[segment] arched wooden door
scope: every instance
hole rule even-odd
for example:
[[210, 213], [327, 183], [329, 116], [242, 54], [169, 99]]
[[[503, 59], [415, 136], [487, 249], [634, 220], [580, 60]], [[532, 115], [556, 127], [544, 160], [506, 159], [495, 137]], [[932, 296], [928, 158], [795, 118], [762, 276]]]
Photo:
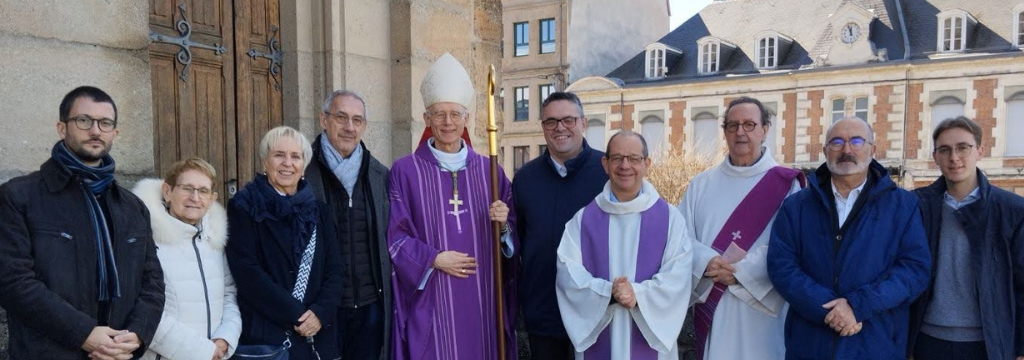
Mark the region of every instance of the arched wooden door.
[[224, 201], [260, 169], [256, 152], [258, 142], [269, 129], [282, 124], [280, 26], [278, 0], [149, 0], [149, 14], [151, 33], [150, 57], [154, 123], [154, 155], [156, 172], [161, 175], [177, 160], [192, 156], [198, 156], [208, 161], [216, 168], [220, 182], [216, 188]]

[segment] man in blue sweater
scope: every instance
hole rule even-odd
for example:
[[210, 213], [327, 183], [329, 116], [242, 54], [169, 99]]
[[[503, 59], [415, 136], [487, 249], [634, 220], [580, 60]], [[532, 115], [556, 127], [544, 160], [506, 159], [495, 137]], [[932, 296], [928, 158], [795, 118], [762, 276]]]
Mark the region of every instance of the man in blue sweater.
[[990, 185], [987, 178], [976, 166], [983, 155], [981, 126], [963, 116], [942, 121], [933, 132], [933, 158], [942, 174], [933, 184], [913, 191], [921, 198], [921, 212], [935, 266], [931, 270], [931, 285], [911, 307], [910, 337], [907, 353], [917, 359], [940, 360], [952, 359], [967, 360], [1024, 359], [1024, 276], [1024, 202], [1024, 198]]
[[545, 153], [524, 165], [515, 175], [512, 186], [515, 210], [518, 218], [517, 229], [520, 238], [522, 261], [518, 292], [532, 357], [536, 359], [572, 359], [575, 353], [562, 322], [555, 293], [556, 253], [566, 224], [578, 210], [584, 207], [600, 193], [608, 178], [601, 165], [602, 152], [589, 147], [583, 136], [587, 123], [580, 99], [573, 93], [555, 92], [542, 102], [541, 122], [547, 147]]

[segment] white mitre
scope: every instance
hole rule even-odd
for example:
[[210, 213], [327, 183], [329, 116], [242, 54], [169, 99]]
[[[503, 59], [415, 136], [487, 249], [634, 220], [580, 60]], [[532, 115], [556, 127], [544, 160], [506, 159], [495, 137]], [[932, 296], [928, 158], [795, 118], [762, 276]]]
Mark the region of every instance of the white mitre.
[[427, 73], [421, 85], [421, 94], [425, 108], [440, 102], [456, 103], [464, 106], [468, 110], [473, 102], [474, 90], [470, 77], [463, 65], [453, 56], [449, 53], [445, 53], [435, 61]]

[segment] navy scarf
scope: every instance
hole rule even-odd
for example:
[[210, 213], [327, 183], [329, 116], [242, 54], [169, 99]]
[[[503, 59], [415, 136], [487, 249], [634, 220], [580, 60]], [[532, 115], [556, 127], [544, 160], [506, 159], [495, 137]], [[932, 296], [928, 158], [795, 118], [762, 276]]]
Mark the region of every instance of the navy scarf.
[[293, 256], [300, 257], [318, 221], [317, 201], [314, 193], [306, 180], [300, 180], [296, 194], [282, 196], [270, 183], [266, 175], [262, 174], [257, 174], [251, 183], [235, 196], [242, 208], [250, 214], [257, 223], [265, 220], [280, 221], [288, 225], [298, 236], [292, 238], [292, 248]]
[[113, 158], [107, 154], [101, 161], [100, 167], [91, 167], [81, 162], [66, 146], [63, 141], [59, 141], [54, 145], [51, 156], [67, 172], [80, 181], [89, 191], [83, 193], [90, 210], [98, 251], [97, 263], [98, 293], [100, 302], [107, 302], [116, 298], [120, 297], [119, 278], [111, 244], [110, 231], [105, 213], [97, 197], [107, 192], [114, 180], [114, 174], [115, 164]]

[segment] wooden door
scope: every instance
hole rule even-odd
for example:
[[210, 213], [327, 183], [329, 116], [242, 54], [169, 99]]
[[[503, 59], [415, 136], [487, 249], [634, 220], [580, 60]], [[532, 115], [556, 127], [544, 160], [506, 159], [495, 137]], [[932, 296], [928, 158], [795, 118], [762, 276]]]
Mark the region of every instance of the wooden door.
[[[276, 1], [230, 0], [149, 0], [152, 44], [149, 49], [152, 73], [151, 78], [154, 113], [154, 150], [155, 168], [161, 177], [174, 161], [196, 155], [210, 162], [217, 170], [219, 181], [216, 188], [224, 202], [258, 170], [256, 144], [266, 131], [281, 124], [280, 67], [280, 50], [270, 51], [271, 39], [279, 34], [265, 30], [279, 27], [278, 5]], [[271, 66], [276, 53], [276, 76], [271, 76]]]

